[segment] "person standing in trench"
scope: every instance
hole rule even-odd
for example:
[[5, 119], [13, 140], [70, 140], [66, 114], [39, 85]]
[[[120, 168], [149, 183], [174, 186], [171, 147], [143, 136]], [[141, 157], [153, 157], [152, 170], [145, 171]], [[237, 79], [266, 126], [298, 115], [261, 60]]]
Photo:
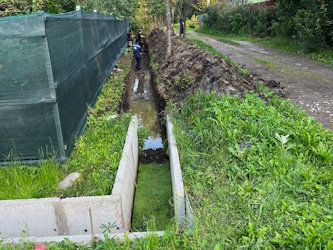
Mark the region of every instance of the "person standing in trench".
[[141, 48], [142, 53], [143, 51], [144, 40], [143, 42], [144, 37], [142, 33], [142, 29], [140, 29], [138, 33], [137, 40], [138, 41]]
[[138, 39], [137, 38], [135, 45], [134, 43], [132, 47], [133, 53], [133, 54], [137, 62], [136, 69], [137, 71], [141, 69], [141, 54], [140, 50], [142, 48], [140, 47]]

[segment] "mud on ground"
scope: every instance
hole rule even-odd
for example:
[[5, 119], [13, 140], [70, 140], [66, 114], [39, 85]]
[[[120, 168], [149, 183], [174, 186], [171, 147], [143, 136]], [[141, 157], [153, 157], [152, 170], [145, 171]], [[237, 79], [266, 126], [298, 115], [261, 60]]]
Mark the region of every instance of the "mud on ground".
[[[153, 30], [150, 34], [147, 40], [149, 53], [151, 60], [151, 65], [156, 76], [155, 80], [159, 94], [167, 100], [171, 99], [174, 104], [181, 104], [187, 95], [200, 91], [212, 92], [218, 96], [225, 94], [233, 95], [238, 94], [242, 95], [245, 91], [256, 90], [258, 84], [252, 76], [245, 76], [236, 68], [221, 58], [213, 55], [197, 46], [190, 43], [186, 40], [182, 39], [177, 36], [172, 36], [172, 52], [170, 56], [166, 58], [166, 36], [164, 31], [160, 30]], [[272, 85], [277, 93], [283, 93], [280, 85], [277, 83]], [[267, 81], [265, 85], [270, 85]]]

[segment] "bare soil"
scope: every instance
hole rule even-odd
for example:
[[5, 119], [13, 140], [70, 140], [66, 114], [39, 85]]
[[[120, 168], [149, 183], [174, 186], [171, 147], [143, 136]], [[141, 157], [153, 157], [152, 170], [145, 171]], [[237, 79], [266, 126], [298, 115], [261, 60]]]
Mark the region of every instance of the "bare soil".
[[293, 56], [281, 51], [276, 50], [256, 45], [249, 42], [237, 41], [241, 46], [235, 46], [215, 40], [214, 37], [203, 35], [191, 31], [187, 34], [193, 38], [198, 39], [213, 47], [218, 51], [227, 56], [243, 68], [249, 69], [254, 79], [261, 80], [265, 82], [273, 81], [279, 84], [284, 88], [284, 92], [289, 99], [298, 106], [303, 108], [310, 115], [314, 117], [328, 129], [333, 130], [333, 68], [317, 62], [298, 56]]
[[[218, 96], [227, 94], [232, 95], [237, 94], [241, 96], [247, 91], [257, 91], [258, 82], [258, 78], [251, 76], [245, 76], [235, 67], [228, 63], [223, 59], [212, 54], [189, 42], [176, 36], [172, 37], [172, 54], [166, 57], [166, 39], [165, 32], [160, 30], [153, 30], [148, 37], [147, 41], [151, 64], [153, 69], [153, 76], [157, 91], [160, 96], [159, 100], [169, 100], [180, 108], [187, 95], [202, 91], [212, 93]], [[285, 92], [284, 87], [277, 82], [273, 81], [263, 81], [263, 83], [271, 88], [278, 94], [284, 96]]]
[[124, 81], [125, 82], [123, 94], [121, 104], [120, 102], [119, 107], [118, 109], [120, 113], [123, 109], [125, 112], [129, 110], [130, 100], [135, 77], [135, 69], [136, 63], [135, 65], [135, 60], [131, 59], [133, 58], [129, 56], [127, 56], [124, 62], [120, 61], [120, 63], [129, 63], [128, 60], [131, 60], [131, 68], [129, 73], [126, 77]]
[[191, 44], [187, 41], [176, 36], [172, 37], [172, 52], [170, 56], [166, 57], [166, 53], [165, 33], [160, 30], [153, 30], [147, 40], [149, 52], [154, 72], [156, 76], [155, 80], [159, 94], [164, 98], [168, 100], [172, 99], [172, 103], [181, 104], [186, 96], [199, 90], [209, 92], [213, 92], [217, 95], [242, 93], [246, 90], [254, 90], [257, 84], [249, 77], [245, 77], [236, 69], [222, 59], [212, 55], [208, 52], [203, 50], [199, 47]]

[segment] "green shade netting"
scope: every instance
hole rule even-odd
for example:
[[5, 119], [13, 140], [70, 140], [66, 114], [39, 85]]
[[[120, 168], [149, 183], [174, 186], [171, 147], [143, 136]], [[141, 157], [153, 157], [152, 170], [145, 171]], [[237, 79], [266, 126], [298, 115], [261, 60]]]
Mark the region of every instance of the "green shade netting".
[[73, 148], [75, 138], [79, 135], [85, 123], [87, 114], [87, 105], [93, 106], [103, 84], [122, 53], [127, 41], [126, 30], [129, 24], [124, 20], [117, 20], [114, 16], [78, 11], [65, 14], [53, 15], [43, 13], [18, 17], [0, 18], [0, 48], [1, 52], [0, 63], [0, 161], [4, 162], [13, 157], [22, 161], [40, 160], [41, 152], [56, 152], [58, 161], [64, 161], [65, 155], [69, 156]]

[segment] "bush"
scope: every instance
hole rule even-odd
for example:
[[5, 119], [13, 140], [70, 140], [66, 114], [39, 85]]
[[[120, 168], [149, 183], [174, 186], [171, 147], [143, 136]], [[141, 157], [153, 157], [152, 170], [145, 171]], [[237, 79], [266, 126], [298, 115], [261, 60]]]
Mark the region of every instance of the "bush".
[[262, 37], [276, 33], [276, 31], [270, 28], [273, 22], [277, 22], [276, 15], [274, 11], [274, 7], [262, 7], [254, 5], [245, 5], [237, 7], [232, 7], [226, 8], [221, 5], [216, 5], [207, 8], [207, 12], [208, 16], [205, 20], [205, 25], [209, 28], [213, 28], [222, 30], [226, 32], [231, 32], [237, 34], [249, 34]]
[[300, 0], [296, 1], [284, 0], [276, 0], [276, 7], [269, 7], [251, 4], [234, 7], [226, 7], [222, 5], [213, 5], [207, 8], [207, 17], [205, 20], [205, 26], [209, 29], [217, 29], [227, 33], [242, 34], [248, 34], [261, 37], [270, 36], [279, 36], [289, 38], [296, 38], [301, 44], [301, 50], [304, 52], [312, 52], [324, 47], [333, 47], [333, 1], [329, 0]]
[[333, 23], [331, 19], [328, 7], [324, 0], [315, 1], [313, 0], [303, 1], [306, 2], [306, 6], [304, 2], [304, 9], [299, 9], [293, 19], [295, 24], [295, 30], [299, 40], [301, 40], [302, 44], [302, 49], [308, 52], [314, 51], [318, 48], [318, 44], [323, 46], [332, 45], [332, 35], [333, 31], [332, 24]]
[[189, 19], [188, 19], [186, 23], [187, 27], [194, 29], [198, 28], [199, 26], [198, 20], [196, 15], [195, 14]]

